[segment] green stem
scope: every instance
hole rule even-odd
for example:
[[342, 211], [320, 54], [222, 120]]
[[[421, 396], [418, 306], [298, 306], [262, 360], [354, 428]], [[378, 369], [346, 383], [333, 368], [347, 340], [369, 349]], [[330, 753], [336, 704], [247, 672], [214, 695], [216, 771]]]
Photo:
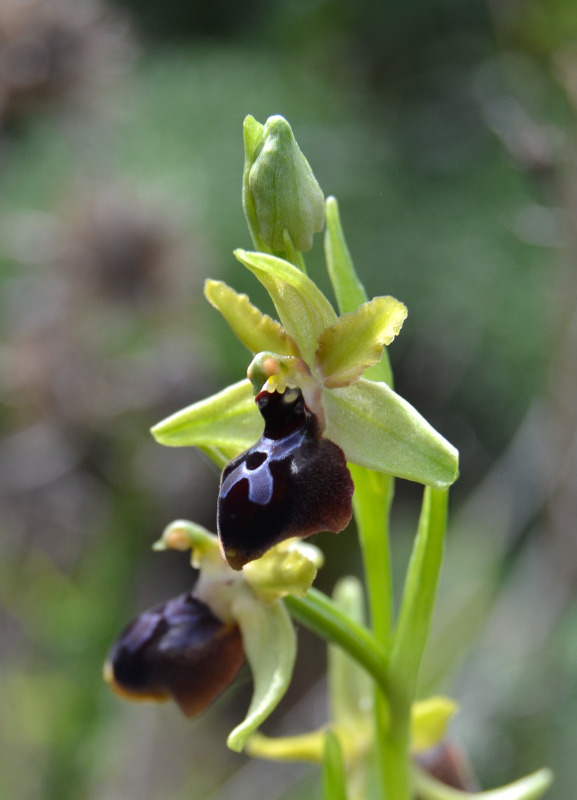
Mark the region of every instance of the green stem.
[[388, 674], [390, 718], [390, 728], [381, 743], [381, 753], [387, 800], [408, 800], [412, 796], [409, 759], [411, 707], [415, 697], [419, 669], [429, 632], [434, 606], [443, 553], [446, 525], [448, 493], [426, 486], [418, 529], [406, 578], [398, 621], [393, 637]]
[[368, 671], [386, 695], [387, 691], [386, 677], [387, 667], [387, 659], [384, 650], [373, 635], [365, 628], [352, 620], [342, 612], [328, 597], [318, 590], [311, 588], [304, 599], [289, 595], [283, 600], [292, 617], [326, 640], [339, 646]]
[[355, 487], [353, 503], [363, 561], [370, 613], [371, 627], [380, 643], [388, 650], [390, 645], [393, 613], [393, 587], [389, 543], [389, 513], [393, 491], [393, 477], [349, 464]]
[[[393, 609], [393, 587], [389, 543], [389, 514], [393, 491], [393, 477], [351, 465], [351, 471], [355, 485], [353, 503], [363, 560], [371, 622], [371, 626], [377, 639], [386, 652], [390, 650]], [[375, 686], [374, 699], [375, 749], [381, 779], [382, 793], [387, 800], [391, 797], [403, 797], [399, 794], [391, 794], [388, 784], [400, 772], [390, 765], [385, 769], [388, 758], [385, 744], [389, 732], [390, 714], [387, 696], [379, 686]]]

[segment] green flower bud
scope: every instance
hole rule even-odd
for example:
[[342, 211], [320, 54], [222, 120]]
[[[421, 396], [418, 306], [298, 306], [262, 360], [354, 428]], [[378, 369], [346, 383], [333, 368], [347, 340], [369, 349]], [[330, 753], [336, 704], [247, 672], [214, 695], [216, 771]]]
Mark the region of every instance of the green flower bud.
[[309, 250], [312, 246], [314, 233], [320, 232], [324, 225], [324, 195], [307, 161], [298, 146], [289, 123], [281, 116], [269, 117], [263, 129], [245, 125], [245, 137], [252, 132], [251, 147], [245, 140], [245, 151], [249, 162], [244, 166], [248, 173], [248, 191], [250, 198], [245, 198], [245, 209], [248, 219], [247, 200], [255, 214], [259, 234], [267, 245], [275, 251], [286, 251], [291, 244], [299, 251]]

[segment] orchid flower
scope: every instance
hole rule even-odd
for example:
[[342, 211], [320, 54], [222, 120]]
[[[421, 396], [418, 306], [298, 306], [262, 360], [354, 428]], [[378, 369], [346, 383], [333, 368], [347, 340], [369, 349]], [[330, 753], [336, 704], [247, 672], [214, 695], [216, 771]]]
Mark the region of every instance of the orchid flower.
[[[333, 468], [343, 451], [345, 460], [361, 466], [441, 488], [449, 486], [458, 475], [458, 456], [455, 448], [429, 425], [419, 413], [384, 382], [366, 379], [362, 375], [381, 359], [383, 348], [397, 336], [407, 312], [403, 304], [391, 297], [378, 297], [360, 305], [355, 311], [338, 316], [329, 301], [308, 276], [290, 262], [273, 255], [237, 250], [235, 255], [264, 285], [276, 306], [280, 323], [257, 309], [248, 298], [219, 281], [210, 280], [205, 283], [205, 296], [222, 314], [242, 343], [254, 354], [246, 380], [236, 383], [210, 398], [194, 404], [157, 424], [151, 432], [160, 443], [173, 446], [196, 446], [205, 450], [221, 465], [252, 447], [263, 433], [262, 406], [272, 404], [272, 397], [265, 405], [266, 396], [296, 388], [301, 392], [309, 419], [314, 416], [317, 444], [327, 451], [316, 460], [330, 472], [339, 473], [336, 485], [327, 480], [315, 498], [316, 506], [334, 509], [335, 487], [348, 484], [340, 469]], [[245, 522], [233, 546], [223, 543], [223, 554], [235, 568], [262, 554], [265, 543], [261, 540], [251, 549], [249, 525]], [[279, 515], [271, 533], [270, 546], [285, 537], [304, 535], [327, 529], [341, 530], [344, 513], [332, 528], [330, 522], [299, 533], [290, 523], [281, 531]], [[268, 441], [260, 450], [265, 455], [272, 439], [264, 430]], [[262, 506], [266, 507], [271, 493], [263, 492]], [[244, 472], [247, 484], [250, 478], [250, 466]], [[238, 538], [245, 538], [240, 556]], [[325, 440], [337, 448], [324, 446]]]
[[198, 525], [185, 521], [177, 521], [167, 527], [154, 549], [192, 550], [192, 565], [201, 571], [193, 590], [141, 614], [120, 635], [112, 646], [104, 668], [104, 678], [119, 695], [132, 700], [175, 700], [185, 715], [192, 717], [201, 713], [232, 683], [246, 656], [253, 674], [254, 692], [245, 720], [232, 731], [227, 742], [231, 749], [240, 751], [254, 732], [274, 709], [284, 694], [291, 679], [296, 653], [296, 638], [293, 625], [281, 599], [288, 594], [304, 596], [315, 577], [323, 558], [318, 548], [296, 541], [286, 541], [239, 573], [233, 572], [220, 558], [217, 536]]

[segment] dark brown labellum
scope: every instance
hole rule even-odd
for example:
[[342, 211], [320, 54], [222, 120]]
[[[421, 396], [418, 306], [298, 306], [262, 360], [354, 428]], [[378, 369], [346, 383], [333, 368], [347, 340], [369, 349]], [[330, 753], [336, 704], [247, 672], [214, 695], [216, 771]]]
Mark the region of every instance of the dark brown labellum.
[[454, 742], [445, 741], [418, 755], [417, 760], [426, 771], [442, 783], [466, 793], [475, 793], [480, 791], [479, 786], [465, 751], [461, 746]]
[[323, 530], [338, 532], [344, 529], [352, 516], [353, 483], [342, 450], [332, 441], [322, 438], [317, 418], [307, 409], [300, 389], [286, 389], [284, 393], [261, 391], [255, 400], [265, 421], [265, 429], [262, 437], [254, 446], [227, 465], [222, 474], [218, 506], [218, 531], [223, 554], [230, 566], [239, 571], [245, 563], [261, 556], [275, 544], [292, 537], [305, 537]]
[[130, 699], [155, 700], [175, 699], [185, 715], [192, 717], [200, 713], [230, 685], [245, 660], [241, 635], [238, 627], [225, 624], [215, 617], [208, 606], [189, 592], [143, 613], [126, 628], [111, 648], [105, 668], [105, 677], [118, 693]]

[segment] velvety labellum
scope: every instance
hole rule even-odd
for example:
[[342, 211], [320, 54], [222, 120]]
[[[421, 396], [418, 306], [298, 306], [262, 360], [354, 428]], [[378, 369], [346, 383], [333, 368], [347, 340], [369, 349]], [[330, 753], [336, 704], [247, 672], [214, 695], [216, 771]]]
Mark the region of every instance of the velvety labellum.
[[479, 787], [466, 754], [456, 743], [446, 741], [423, 753], [418, 755], [417, 759], [420, 765], [431, 775], [442, 783], [462, 792], [474, 793], [479, 791]]
[[338, 532], [345, 528], [352, 515], [353, 484], [343, 452], [335, 443], [322, 437], [317, 418], [306, 406], [300, 389], [286, 389], [284, 393], [263, 391], [257, 395], [256, 402], [265, 421], [264, 435], [254, 446], [231, 462], [223, 471], [218, 504], [218, 531], [223, 554], [230, 566], [239, 571], [245, 563], [260, 557], [273, 546], [291, 537], [305, 537], [323, 530]]
[[105, 669], [105, 676], [115, 690], [128, 699], [157, 700], [174, 699], [185, 715], [192, 717], [200, 713], [230, 685], [244, 661], [242, 638], [237, 626], [226, 625], [216, 618], [208, 606], [196, 597], [191, 591], [143, 613], [127, 627], [112, 646]]

